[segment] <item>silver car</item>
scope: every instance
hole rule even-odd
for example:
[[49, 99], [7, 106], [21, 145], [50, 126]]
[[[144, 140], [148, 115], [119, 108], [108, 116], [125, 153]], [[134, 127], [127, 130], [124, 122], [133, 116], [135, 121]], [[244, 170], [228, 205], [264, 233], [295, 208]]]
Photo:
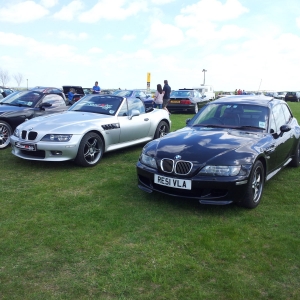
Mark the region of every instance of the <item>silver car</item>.
[[143, 101], [137, 98], [126, 98], [118, 96], [108, 95], [92, 95], [87, 95], [77, 102], [67, 111], [42, 117], [38, 117], [23, 123], [17, 127], [10, 139], [12, 150], [12, 154], [21, 158], [29, 160], [50, 161], [58, 161], [73, 160], [78, 164], [85, 167], [94, 166], [100, 161], [103, 153], [114, 150], [146, 142], [163, 136], [169, 132], [171, 125], [168, 113], [162, 109], [151, 109], [146, 111]]

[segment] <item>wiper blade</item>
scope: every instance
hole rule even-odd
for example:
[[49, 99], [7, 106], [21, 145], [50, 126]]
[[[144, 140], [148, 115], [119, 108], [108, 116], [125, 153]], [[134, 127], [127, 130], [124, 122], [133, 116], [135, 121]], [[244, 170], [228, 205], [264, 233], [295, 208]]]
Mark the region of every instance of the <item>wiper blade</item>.
[[259, 129], [263, 130], [266, 128], [262, 127], [249, 125], [242, 125], [244, 126], [240, 126], [237, 128], [242, 129], [248, 128]]
[[191, 127], [208, 127], [215, 128], [224, 127], [224, 125], [218, 124], [196, 124]]

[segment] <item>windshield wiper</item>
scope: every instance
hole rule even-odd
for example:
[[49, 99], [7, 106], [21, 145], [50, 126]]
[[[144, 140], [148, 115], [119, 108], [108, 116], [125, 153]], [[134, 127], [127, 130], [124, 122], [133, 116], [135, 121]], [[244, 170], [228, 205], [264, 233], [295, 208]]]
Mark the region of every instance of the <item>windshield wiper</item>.
[[243, 129], [248, 128], [259, 129], [264, 130], [265, 128], [257, 126], [247, 125], [242, 125], [244, 126], [239, 126], [238, 129]]
[[224, 127], [224, 125], [220, 124], [196, 124], [191, 127], [208, 127], [215, 128]]

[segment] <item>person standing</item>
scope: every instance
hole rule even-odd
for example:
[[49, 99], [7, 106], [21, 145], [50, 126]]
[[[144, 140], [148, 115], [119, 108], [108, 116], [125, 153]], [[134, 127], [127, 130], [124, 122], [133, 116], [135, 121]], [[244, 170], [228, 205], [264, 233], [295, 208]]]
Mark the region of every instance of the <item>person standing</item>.
[[163, 92], [164, 90], [163, 101], [163, 106], [162, 104], [163, 109], [165, 109], [170, 115], [170, 113], [167, 108], [167, 104], [169, 103], [170, 99], [171, 88], [168, 84], [168, 80], [164, 80], [164, 85]]
[[158, 108], [161, 109], [162, 107], [163, 101], [163, 97], [165, 93], [162, 88], [161, 84], [157, 84], [157, 90], [155, 94], [154, 101], [154, 108]]
[[72, 88], [71, 87], [68, 93], [68, 100], [70, 105], [74, 104], [73, 103], [73, 100], [75, 92], [76, 91]]
[[95, 94], [100, 94], [101, 90], [99, 84], [98, 86], [98, 81], [96, 81], [95, 84], [92, 89], [92, 93]]

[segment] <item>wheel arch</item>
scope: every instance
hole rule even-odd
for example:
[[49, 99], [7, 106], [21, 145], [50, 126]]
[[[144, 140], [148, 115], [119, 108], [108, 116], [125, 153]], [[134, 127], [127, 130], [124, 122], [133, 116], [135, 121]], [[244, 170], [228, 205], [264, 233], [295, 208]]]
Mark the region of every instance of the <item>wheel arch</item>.
[[7, 122], [5, 123], [9, 124], [13, 131], [14, 131], [17, 126], [16, 126], [11, 122], [12, 121], [6, 118], [4, 118], [0, 116], [0, 122]]
[[105, 151], [106, 142], [103, 135], [101, 131], [94, 129], [95, 130], [90, 130], [85, 133], [82, 137], [82, 138], [87, 134], [91, 133], [95, 133], [99, 135], [102, 140], [104, 148]]
[[260, 161], [262, 163], [264, 170], [264, 181], [266, 181], [267, 173], [267, 163], [265, 157], [261, 156], [259, 157], [258, 157], [256, 161]]

